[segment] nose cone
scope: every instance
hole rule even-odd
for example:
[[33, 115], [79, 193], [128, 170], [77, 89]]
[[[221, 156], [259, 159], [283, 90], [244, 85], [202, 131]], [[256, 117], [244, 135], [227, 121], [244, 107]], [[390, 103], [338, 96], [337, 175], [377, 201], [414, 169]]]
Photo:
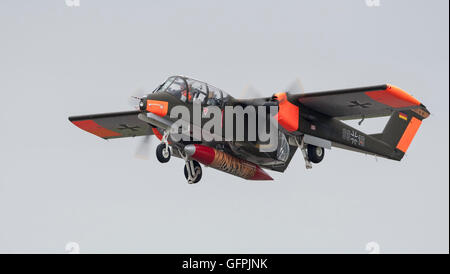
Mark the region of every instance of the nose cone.
[[193, 156], [195, 154], [196, 150], [196, 149], [195, 145], [188, 145], [184, 147], [184, 150], [188, 157], [189, 156]]
[[258, 166], [257, 165], [254, 176], [249, 180], [263, 180], [265, 181], [268, 180], [273, 180], [273, 178], [269, 175], [262, 169]]
[[144, 98], [140, 99], [139, 104], [139, 109], [142, 111], [146, 110], [146, 100], [147, 99]]

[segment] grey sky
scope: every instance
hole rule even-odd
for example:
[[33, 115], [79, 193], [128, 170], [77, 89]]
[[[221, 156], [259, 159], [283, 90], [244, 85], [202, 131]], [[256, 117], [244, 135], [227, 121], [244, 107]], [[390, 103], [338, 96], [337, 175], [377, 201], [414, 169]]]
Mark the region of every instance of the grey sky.
[[[63, 0], [43, 1], [7, 1], [0, 1], [0, 89], [1, 95], [0, 252], [63, 252], [67, 241], [79, 242], [82, 252], [135, 252], [158, 253], [240, 252], [277, 253], [338, 252], [366, 253], [365, 244], [376, 240], [384, 253], [413, 252], [449, 252], [449, 126], [449, 56], [448, 1], [381, 0], [381, 7], [368, 8], [363, 0], [277, 1], [130, 1], [82, 0], [79, 8], [68, 8]], [[270, 95], [289, 85], [296, 77], [300, 77], [307, 92], [388, 83], [394, 84], [411, 93], [427, 106], [433, 115], [423, 123], [406, 156], [400, 163], [334, 148], [326, 152], [324, 162], [307, 171], [300, 153], [296, 155], [284, 174], [269, 172], [276, 180], [272, 182], [250, 182], [204, 167], [202, 182], [188, 186], [183, 175], [183, 161], [176, 159], [164, 165], [157, 162], [152, 147], [150, 161], [133, 158], [139, 139], [104, 141], [73, 126], [66, 118], [70, 115], [128, 110], [128, 97], [140, 88], [151, 90], [172, 74], [182, 74], [206, 81], [239, 98], [246, 85], [252, 85], [264, 95]]]

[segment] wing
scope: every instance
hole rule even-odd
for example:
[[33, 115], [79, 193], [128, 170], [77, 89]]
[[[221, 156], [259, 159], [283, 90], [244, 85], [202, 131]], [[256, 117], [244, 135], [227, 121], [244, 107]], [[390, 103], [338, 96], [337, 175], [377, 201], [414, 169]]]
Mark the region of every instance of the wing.
[[368, 118], [388, 116], [394, 111], [398, 111], [410, 109], [416, 112], [424, 118], [427, 118], [429, 114], [428, 110], [415, 98], [406, 92], [399, 88], [391, 85], [380, 85], [376, 86], [331, 91], [289, 95], [289, 98], [292, 102], [297, 101], [303, 105], [314, 110], [335, 118], [343, 120], [350, 119], [354, 119], [363, 117]]
[[149, 124], [138, 119], [139, 111], [128, 111], [126, 112], [107, 113], [78, 116], [73, 116], [69, 117], [69, 120], [78, 127], [88, 132], [98, 136], [104, 139], [131, 137], [147, 135], [153, 135], [152, 127]]

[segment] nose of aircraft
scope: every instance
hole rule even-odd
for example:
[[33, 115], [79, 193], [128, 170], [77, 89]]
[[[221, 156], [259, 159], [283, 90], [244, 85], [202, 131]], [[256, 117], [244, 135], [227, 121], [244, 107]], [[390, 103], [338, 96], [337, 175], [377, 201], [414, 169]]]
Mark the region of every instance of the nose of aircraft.
[[139, 104], [139, 109], [142, 111], [146, 110], [146, 98], [141, 98]]

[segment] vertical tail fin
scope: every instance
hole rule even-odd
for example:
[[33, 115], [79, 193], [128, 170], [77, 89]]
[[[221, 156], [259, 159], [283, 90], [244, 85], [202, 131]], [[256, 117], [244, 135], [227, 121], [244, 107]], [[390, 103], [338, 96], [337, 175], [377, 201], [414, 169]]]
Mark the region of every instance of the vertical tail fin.
[[427, 118], [429, 115], [429, 113], [423, 105], [420, 108], [416, 109], [400, 111], [394, 111], [391, 116], [382, 133], [373, 135], [372, 136], [379, 139], [387, 144], [392, 147], [393, 151], [392, 158], [396, 160], [401, 160], [408, 149], [412, 141], [421, 125], [423, 119]]

